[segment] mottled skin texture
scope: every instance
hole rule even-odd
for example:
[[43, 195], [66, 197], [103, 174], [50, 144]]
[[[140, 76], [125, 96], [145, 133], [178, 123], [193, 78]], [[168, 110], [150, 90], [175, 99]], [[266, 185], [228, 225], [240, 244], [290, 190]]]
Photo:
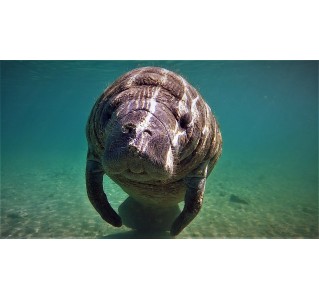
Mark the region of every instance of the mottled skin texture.
[[88, 196], [93, 206], [105, 221], [117, 227], [122, 225], [121, 218], [111, 207], [103, 190], [103, 175], [105, 174], [122, 187], [123, 190], [136, 200], [146, 205], [165, 207], [173, 206], [184, 200], [184, 208], [171, 226], [171, 235], [177, 235], [192, 221], [201, 209], [205, 187], [206, 179], [212, 170], [222, 151], [222, 139], [218, 124], [209, 107], [204, 101], [196, 90], [180, 76], [163, 68], [146, 67], [133, 70], [125, 74], [112, 84], [98, 99], [93, 108], [88, 121], [86, 131], [88, 143], [88, 148], [86, 174], [86, 181]]

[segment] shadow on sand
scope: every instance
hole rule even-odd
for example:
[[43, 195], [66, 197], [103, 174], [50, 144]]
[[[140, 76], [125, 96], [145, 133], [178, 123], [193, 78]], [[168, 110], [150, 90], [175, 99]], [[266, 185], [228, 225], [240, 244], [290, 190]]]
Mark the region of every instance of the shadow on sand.
[[118, 211], [124, 225], [129, 228], [133, 229], [132, 231], [104, 236], [103, 238], [114, 239], [168, 239], [173, 237], [168, 233], [173, 222], [180, 213], [180, 209], [178, 205], [172, 207], [164, 208], [145, 206], [139, 203], [129, 196], [119, 207]]
[[144, 232], [136, 230], [131, 230], [131, 231], [113, 234], [107, 235], [108, 236], [103, 236], [102, 239], [172, 239], [175, 238], [171, 236], [168, 231], [156, 232]]

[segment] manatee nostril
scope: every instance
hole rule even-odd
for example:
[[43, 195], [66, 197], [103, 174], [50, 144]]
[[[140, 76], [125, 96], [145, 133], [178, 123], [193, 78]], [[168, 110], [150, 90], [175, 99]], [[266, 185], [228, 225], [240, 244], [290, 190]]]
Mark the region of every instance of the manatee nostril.
[[121, 129], [122, 132], [127, 134], [131, 134], [135, 133], [136, 129], [136, 126], [134, 124], [130, 123], [123, 125]]
[[152, 136], [152, 132], [148, 129], [145, 129], [143, 132], [151, 136]]

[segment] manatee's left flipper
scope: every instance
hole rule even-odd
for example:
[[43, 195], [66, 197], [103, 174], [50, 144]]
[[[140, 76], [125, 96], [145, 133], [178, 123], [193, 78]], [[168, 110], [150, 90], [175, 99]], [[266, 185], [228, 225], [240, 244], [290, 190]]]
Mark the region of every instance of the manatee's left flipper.
[[206, 178], [200, 178], [194, 177], [188, 179], [186, 194], [185, 195], [185, 202], [184, 207], [181, 213], [176, 219], [173, 224], [170, 231], [171, 235], [176, 236], [194, 219], [201, 209], [203, 198], [205, 188]]
[[207, 172], [207, 168], [208, 164], [204, 162], [196, 171], [185, 178], [185, 183], [187, 187], [184, 202], [184, 208], [180, 214], [173, 223], [170, 231], [171, 235], [176, 236], [196, 217], [200, 210], [202, 206], [203, 199], [205, 188]]
[[122, 226], [122, 221], [120, 217], [113, 209], [109, 203], [106, 195], [103, 190], [103, 175], [104, 173], [101, 166], [99, 162], [92, 160], [88, 159], [86, 167], [86, 182], [87, 192], [89, 199], [93, 206], [105, 221], [114, 226], [118, 227]]

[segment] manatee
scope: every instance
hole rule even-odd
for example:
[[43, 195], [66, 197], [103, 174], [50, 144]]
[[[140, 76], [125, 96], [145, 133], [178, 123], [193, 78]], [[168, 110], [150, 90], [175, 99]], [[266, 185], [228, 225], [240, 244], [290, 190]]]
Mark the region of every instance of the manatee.
[[206, 181], [222, 152], [222, 138], [219, 126], [210, 108], [195, 88], [190, 85], [183, 77], [171, 71], [158, 67], [143, 67], [131, 71], [123, 75], [107, 88], [97, 100], [91, 111], [86, 128], [88, 147], [86, 170], [86, 184], [88, 197], [94, 208], [106, 222], [116, 227], [122, 226], [122, 219], [111, 206], [103, 189], [103, 176], [107, 175], [125, 191], [128, 195], [140, 203], [153, 207], [164, 208], [176, 206], [179, 202], [184, 201], [183, 209], [172, 223], [170, 230], [171, 236], [176, 236], [194, 219], [201, 209], [204, 195]]

